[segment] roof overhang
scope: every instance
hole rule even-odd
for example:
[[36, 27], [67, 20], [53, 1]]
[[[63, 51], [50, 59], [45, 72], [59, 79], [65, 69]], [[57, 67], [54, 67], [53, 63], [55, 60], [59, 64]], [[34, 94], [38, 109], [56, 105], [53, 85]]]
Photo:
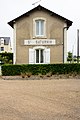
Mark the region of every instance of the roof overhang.
[[21, 18], [26, 16], [27, 17], [33, 12], [37, 10], [42, 11], [40, 10], [44, 11], [44, 10], [48, 12], [51, 16], [55, 16], [63, 20], [67, 25], [69, 28], [71, 26], [73, 22], [55, 13], [45, 8], [40, 5], [38, 5], [38, 6], [25, 13], [18, 17], [14, 19], [7, 23], [13, 28], [14, 25], [16, 21], [20, 19]]

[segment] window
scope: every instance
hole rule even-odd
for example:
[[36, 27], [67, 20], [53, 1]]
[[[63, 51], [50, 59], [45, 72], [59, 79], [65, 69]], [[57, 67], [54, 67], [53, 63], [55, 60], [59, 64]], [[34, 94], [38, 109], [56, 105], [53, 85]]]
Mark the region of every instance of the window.
[[36, 63], [44, 63], [43, 54], [44, 50], [42, 49], [38, 49], [34, 51], [36, 51]]
[[30, 48], [29, 49], [29, 63], [32, 64], [44, 64], [42, 63], [46, 64], [49, 64], [50, 62], [50, 48], [46, 48], [42, 46], [38, 46], [36, 47], [32, 48], [34, 49]]
[[36, 36], [43, 36], [44, 34], [44, 20], [38, 20], [34, 21], [36, 22]]
[[33, 37], [46, 37], [46, 19], [44, 18], [39, 18], [41, 17], [33, 19]]
[[1, 44], [5, 45], [4, 44], [4, 40], [5, 39], [1, 38]]
[[4, 51], [4, 47], [1, 47], [1, 51]]

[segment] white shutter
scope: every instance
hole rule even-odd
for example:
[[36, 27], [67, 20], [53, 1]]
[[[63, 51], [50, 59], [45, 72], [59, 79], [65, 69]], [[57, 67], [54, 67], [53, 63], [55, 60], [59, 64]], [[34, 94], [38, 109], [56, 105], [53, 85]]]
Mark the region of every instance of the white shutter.
[[35, 50], [30, 48], [29, 49], [29, 64], [34, 64], [35, 62]]
[[44, 55], [44, 63], [49, 64], [50, 62], [50, 48], [46, 49], [45, 48]]

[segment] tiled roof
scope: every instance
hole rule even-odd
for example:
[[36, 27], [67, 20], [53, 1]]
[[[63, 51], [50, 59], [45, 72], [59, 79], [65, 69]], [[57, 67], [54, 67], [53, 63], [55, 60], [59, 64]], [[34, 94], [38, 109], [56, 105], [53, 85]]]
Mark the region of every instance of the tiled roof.
[[40, 5], [38, 5], [38, 6], [25, 13], [18, 17], [7, 23], [13, 28], [14, 23], [21, 18], [26, 16], [27, 17], [33, 12], [37, 10], [41, 11], [39, 10], [44, 11], [45, 11], [49, 13], [50, 15], [54, 17], [55, 16], [59, 18], [60, 19], [64, 20], [64, 22], [68, 24], [67, 25], [69, 28], [71, 26], [73, 22], [69, 20], [66, 18], [62, 17], [62, 16], [55, 13], [54, 12], [47, 9]]

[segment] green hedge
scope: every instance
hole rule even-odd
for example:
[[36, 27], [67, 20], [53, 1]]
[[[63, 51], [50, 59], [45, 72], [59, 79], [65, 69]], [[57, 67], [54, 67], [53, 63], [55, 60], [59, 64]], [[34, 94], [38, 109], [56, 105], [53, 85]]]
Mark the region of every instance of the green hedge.
[[2, 75], [4, 76], [8, 76], [21, 75], [21, 73], [25, 73], [30, 72], [34, 75], [41, 74], [39, 73], [44, 74], [46, 74], [50, 72], [52, 72], [52, 74], [67, 74], [75, 72], [79, 74], [80, 74], [80, 64], [48, 64], [38, 65], [32, 64], [34, 65], [27, 64], [25, 65], [2, 65]]

